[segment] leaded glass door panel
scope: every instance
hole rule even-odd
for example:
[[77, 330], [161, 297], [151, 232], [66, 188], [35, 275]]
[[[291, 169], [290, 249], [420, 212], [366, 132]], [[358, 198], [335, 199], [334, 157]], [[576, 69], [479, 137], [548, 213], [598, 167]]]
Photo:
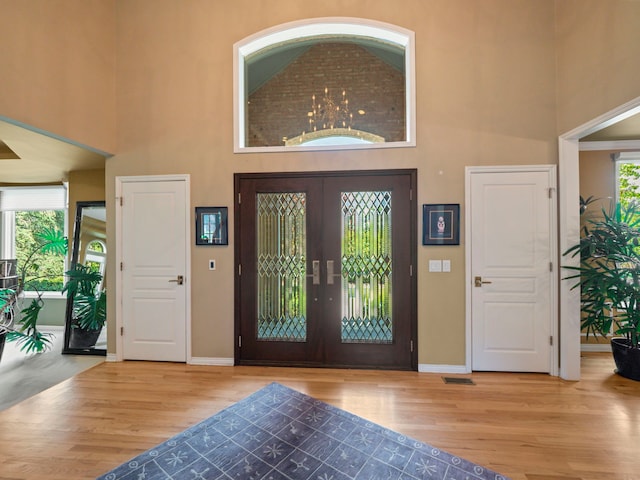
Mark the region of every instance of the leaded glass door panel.
[[411, 275], [412, 259], [415, 253], [415, 226], [411, 220], [415, 215], [415, 205], [410, 196], [415, 177], [415, 171], [385, 172], [276, 175], [236, 175], [236, 188], [240, 201], [236, 211], [236, 244], [238, 255], [238, 274], [236, 280], [236, 302], [238, 341], [235, 358], [241, 364], [277, 364], [415, 369], [415, 281]]

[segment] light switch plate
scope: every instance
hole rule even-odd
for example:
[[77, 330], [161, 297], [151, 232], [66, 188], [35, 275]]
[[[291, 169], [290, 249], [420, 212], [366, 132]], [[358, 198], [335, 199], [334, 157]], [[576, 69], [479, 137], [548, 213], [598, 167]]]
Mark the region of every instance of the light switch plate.
[[441, 272], [442, 270], [442, 261], [440, 260], [429, 260], [429, 272]]
[[451, 272], [451, 261], [447, 259], [448, 260], [442, 260], [442, 271], [445, 272]]

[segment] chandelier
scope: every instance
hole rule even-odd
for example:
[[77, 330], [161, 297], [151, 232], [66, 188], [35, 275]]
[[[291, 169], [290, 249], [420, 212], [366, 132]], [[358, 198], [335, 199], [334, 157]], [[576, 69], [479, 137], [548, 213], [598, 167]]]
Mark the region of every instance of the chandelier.
[[346, 90], [342, 91], [342, 100], [336, 101], [330, 96], [328, 88], [326, 86], [321, 100], [317, 99], [315, 94], [312, 95], [312, 110], [308, 112], [309, 131], [313, 132], [324, 129], [342, 128], [351, 130], [353, 115], [349, 110], [349, 101], [346, 95]]

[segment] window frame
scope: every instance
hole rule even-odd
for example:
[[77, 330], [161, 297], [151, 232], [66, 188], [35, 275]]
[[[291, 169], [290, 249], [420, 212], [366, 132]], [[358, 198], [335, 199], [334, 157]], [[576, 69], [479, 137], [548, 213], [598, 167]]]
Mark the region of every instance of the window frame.
[[[16, 249], [16, 212], [33, 211], [63, 211], [63, 235], [68, 238], [68, 189], [66, 185], [60, 185], [22, 186], [18, 187], [8, 186], [4, 187], [0, 187], [0, 257], [5, 258], [16, 258], [17, 254]], [[25, 208], [13, 207], [5, 210], [2, 200], [2, 193], [12, 191], [29, 191], [29, 201], [30, 205]], [[39, 198], [37, 191], [53, 190], [63, 190], [62, 194], [64, 198], [62, 208], [59, 208], [59, 204], [51, 205], [48, 201], [46, 193]], [[66, 292], [56, 291], [37, 292], [33, 290], [23, 290], [25, 298], [47, 297], [66, 298]], [[68, 255], [63, 256], [63, 273], [68, 269]], [[33, 201], [36, 196], [37, 200]]]
[[[234, 44], [233, 62], [234, 134], [234, 153], [286, 152], [293, 151], [350, 150], [409, 147], [416, 147], [415, 42], [415, 32], [386, 23], [360, 18], [332, 17], [311, 19], [282, 24], [262, 31], [248, 37]], [[405, 52], [405, 113], [406, 137], [404, 141], [337, 145], [302, 145], [251, 147], [246, 147], [246, 122], [245, 109], [247, 93], [245, 58], [256, 52], [274, 45], [292, 42], [298, 39], [309, 39], [315, 37], [323, 37], [327, 35], [341, 35], [345, 37], [375, 38], [402, 46]]]
[[623, 164], [640, 164], [640, 151], [635, 151], [633, 152], [619, 152], [612, 155], [615, 165], [615, 203], [616, 205], [620, 204], [621, 200], [620, 191], [620, 166]]

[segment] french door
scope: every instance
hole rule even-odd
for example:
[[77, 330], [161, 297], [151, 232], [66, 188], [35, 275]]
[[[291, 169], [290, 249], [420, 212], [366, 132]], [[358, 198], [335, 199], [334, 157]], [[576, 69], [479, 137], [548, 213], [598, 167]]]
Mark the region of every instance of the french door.
[[415, 170], [298, 174], [236, 174], [236, 256], [238, 267], [236, 274], [236, 364], [266, 364], [413, 369], [417, 369], [415, 278], [412, 274], [416, 248], [415, 202], [412, 198], [415, 182]]

